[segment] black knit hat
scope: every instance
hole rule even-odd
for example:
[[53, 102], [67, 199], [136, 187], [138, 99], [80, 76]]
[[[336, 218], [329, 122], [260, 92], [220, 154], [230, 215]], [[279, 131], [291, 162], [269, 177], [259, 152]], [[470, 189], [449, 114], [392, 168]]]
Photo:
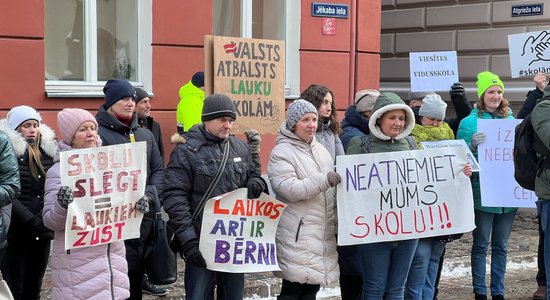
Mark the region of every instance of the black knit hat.
[[135, 101], [136, 97], [136, 93], [134, 87], [127, 80], [123, 79], [109, 79], [103, 89], [105, 96], [105, 101], [104, 106], [106, 110], [120, 100], [127, 97], [132, 97]]
[[144, 90], [140, 88], [135, 88], [136, 94], [136, 98], [134, 100], [138, 103], [145, 98], [149, 97], [148, 93]]
[[226, 117], [230, 117], [236, 120], [236, 109], [234, 104], [232, 100], [228, 97], [224, 95], [220, 94], [213, 94], [205, 98], [202, 110], [201, 118], [202, 122], [208, 121], [219, 118]]
[[196, 72], [192, 77], [191, 81], [193, 85], [199, 88], [204, 86], [204, 72], [200, 71], [201, 72]]

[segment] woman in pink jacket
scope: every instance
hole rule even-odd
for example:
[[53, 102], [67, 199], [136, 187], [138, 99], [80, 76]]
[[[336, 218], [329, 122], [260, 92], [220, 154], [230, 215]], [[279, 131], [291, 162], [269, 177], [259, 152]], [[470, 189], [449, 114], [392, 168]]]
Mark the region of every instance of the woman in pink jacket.
[[45, 202], [43, 212], [43, 220], [45, 225], [55, 232], [51, 262], [51, 273], [53, 286], [52, 293], [52, 299], [125, 299], [130, 296], [129, 289], [128, 269], [125, 257], [125, 248], [123, 240], [91, 247], [72, 249], [65, 252], [65, 226], [68, 205], [72, 202], [73, 194], [70, 188], [61, 184], [60, 171], [59, 152], [75, 149], [101, 146], [101, 141], [97, 133], [97, 123], [94, 116], [87, 111], [80, 109], [63, 109], [58, 115], [58, 127], [63, 139], [59, 142], [58, 151], [54, 159], [54, 164], [48, 171], [46, 175], [45, 191]]

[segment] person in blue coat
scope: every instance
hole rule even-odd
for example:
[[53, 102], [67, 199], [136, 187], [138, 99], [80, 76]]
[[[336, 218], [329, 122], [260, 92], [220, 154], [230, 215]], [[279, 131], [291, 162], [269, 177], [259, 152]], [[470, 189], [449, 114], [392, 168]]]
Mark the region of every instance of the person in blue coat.
[[[486, 257], [489, 244], [491, 244], [491, 277], [490, 290], [493, 300], [504, 299], [504, 281], [509, 238], [517, 208], [505, 207], [488, 207], [482, 205], [480, 190], [480, 183], [478, 173], [471, 177], [474, 201], [475, 223], [476, 227], [473, 232], [473, 243], [471, 253], [471, 260], [473, 291], [476, 299], [487, 299], [487, 290], [485, 278], [486, 270]], [[478, 99], [477, 104], [473, 109], [468, 117], [464, 118], [460, 123], [457, 135], [457, 139], [464, 139], [476, 157], [478, 145], [484, 142], [486, 137], [484, 133], [477, 130], [477, 119], [513, 119], [512, 112], [509, 106], [509, 102], [503, 97], [504, 85], [499, 76], [488, 71], [477, 74]]]
[[371, 89], [366, 89], [356, 92], [354, 104], [348, 107], [345, 112], [345, 117], [341, 123], [342, 132], [340, 134], [340, 138], [345, 151], [347, 151], [347, 147], [349, 142], [353, 137], [358, 136], [360, 137], [365, 136], [371, 132], [368, 126], [370, 115], [371, 117], [376, 98], [381, 94], [377, 90]]

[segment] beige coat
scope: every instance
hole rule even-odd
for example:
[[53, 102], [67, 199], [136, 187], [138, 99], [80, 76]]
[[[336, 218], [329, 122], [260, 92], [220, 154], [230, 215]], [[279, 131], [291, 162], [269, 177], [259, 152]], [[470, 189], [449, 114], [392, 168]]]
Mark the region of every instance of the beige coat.
[[335, 189], [330, 187], [326, 174], [334, 169], [333, 161], [328, 151], [314, 139], [311, 143], [305, 143], [292, 133], [286, 129], [286, 123], [282, 123], [275, 147], [271, 152], [267, 171], [272, 188], [277, 198], [288, 205], [281, 218], [276, 237], [277, 253], [281, 272], [275, 272], [276, 276], [292, 282], [324, 285], [329, 284], [337, 280], [339, 276], [339, 271], [337, 259], [335, 232]]

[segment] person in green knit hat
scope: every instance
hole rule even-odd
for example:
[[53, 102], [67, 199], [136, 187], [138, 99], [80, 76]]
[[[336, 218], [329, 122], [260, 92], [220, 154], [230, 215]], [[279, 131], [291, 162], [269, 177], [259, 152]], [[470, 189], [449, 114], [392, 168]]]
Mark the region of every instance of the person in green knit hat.
[[178, 133], [182, 134], [183, 132], [187, 132], [193, 125], [202, 123], [201, 116], [205, 96], [204, 89], [204, 72], [200, 71], [195, 73], [190, 81], [188, 82], [179, 89], [179, 93], [180, 101], [177, 107], [177, 127]]
[[[476, 228], [473, 232], [473, 242], [471, 254], [472, 282], [476, 300], [481, 299], [487, 299], [487, 288], [485, 279], [487, 251], [491, 243], [491, 276], [490, 291], [493, 300], [504, 299], [504, 287], [508, 241], [514, 220], [517, 208], [499, 207], [486, 207], [481, 204], [480, 183], [478, 174], [474, 174], [471, 179], [474, 199], [475, 222]], [[477, 130], [477, 119], [513, 119], [512, 112], [509, 106], [509, 102], [503, 97], [504, 85], [499, 76], [488, 71], [477, 74], [478, 100], [476, 105], [468, 117], [461, 121], [457, 134], [457, 139], [464, 139], [477, 158], [478, 145], [484, 142], [486, 137], [484, 133]]]

